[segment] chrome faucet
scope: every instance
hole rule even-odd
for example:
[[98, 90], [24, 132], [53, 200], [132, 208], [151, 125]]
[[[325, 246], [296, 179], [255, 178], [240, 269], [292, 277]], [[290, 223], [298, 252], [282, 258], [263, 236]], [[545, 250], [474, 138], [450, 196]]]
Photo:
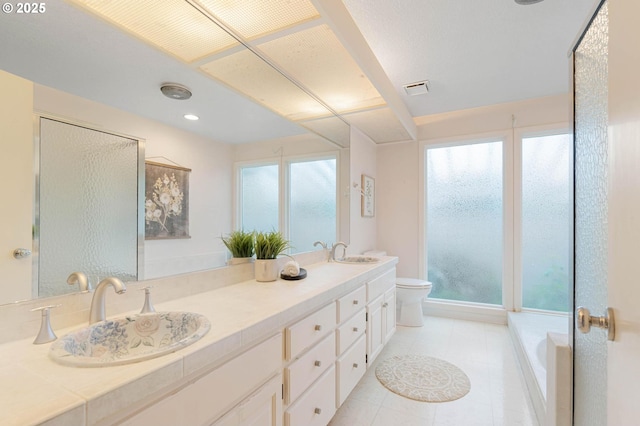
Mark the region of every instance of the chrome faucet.
[[85, 273], [79, 272], [72, 272], [67, 279], [67, 283], [70, 285], [78, 284], [81, 292], [86, 292], [91, 290], [91, 288], [87, 277]]
[[335, 252], [338, 246], [343, 246], [344, 250], [343, 257], [345, 252], [346, 254], [347, 244], [343, 242], [338, 242], [333, 244], [331, 250], [328, 261], [334, 261], [336, 260], [335, 256]]
[[314, 247], [321, 246], [322, 250], [324, 250], [325, 253], [327, 253], [327, 261], [329, 261], [330, 260], [329, 255], [327, 244], [327, 243], [320, 241], [316, 241], [313, 243]]
[[91, 324], [106, 320], [105, 305], [105, 294], [106, 288], [110, 285], [112, 286], [117, 294], [122, 294], [126, 292], [126, 287], [120, 279], [113, 277], [108, 277], [104, 279], [96, 286], [94, 295], [92, 300], [90, 312], [90, 318], [89, 323]]
[[324, 242], [320, 241], [316, 241], [313, 243], [314, 247], [320, 246], [325, 250], [327, 250], [327, 244]]

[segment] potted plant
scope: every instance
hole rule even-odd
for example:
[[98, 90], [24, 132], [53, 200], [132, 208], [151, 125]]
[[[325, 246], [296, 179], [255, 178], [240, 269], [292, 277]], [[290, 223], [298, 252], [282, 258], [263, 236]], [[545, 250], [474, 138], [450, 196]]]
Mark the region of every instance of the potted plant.
[[289, 242], [284, 238], [280, 232], [274, 231], [269, 232], [260, 232], [255, 235], [255, 249], [256, 255], [255, 270], [256, 280], [264, 282], [270, 281], [274, 281], [278, 278], [279, 270], [277, 256], [281, 254], [290, 247]]
[[246, 232], [243, 230], [237, 230], [231, 232], [228, 236], [220, 238], [229, 251], [231, 252], [232, 258], [227, 261], [228, 265], [251, 262], [255, 251], [255, 245], [254, 241], [255, 237], [255, 232]]

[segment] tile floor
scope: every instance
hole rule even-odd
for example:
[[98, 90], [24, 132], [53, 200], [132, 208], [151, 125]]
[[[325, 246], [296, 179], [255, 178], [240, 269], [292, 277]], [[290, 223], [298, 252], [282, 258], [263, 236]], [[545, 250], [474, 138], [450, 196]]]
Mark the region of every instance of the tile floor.
[[[415, 426], [539, 426], [506, 326], [425, 316], [425, 327], [398, 327], [395, 334], [331, 421], [329, 426]], [[391, 356], [408, 353], [414, 353], [441, 358], [456, 365], [467, 374], [471, 382], [471, 391], [459, 400], [442, 403], [430, 403], [414, 401], [392, 393], [382, 386], [375, 377], [375, 366], [382, 360]]]

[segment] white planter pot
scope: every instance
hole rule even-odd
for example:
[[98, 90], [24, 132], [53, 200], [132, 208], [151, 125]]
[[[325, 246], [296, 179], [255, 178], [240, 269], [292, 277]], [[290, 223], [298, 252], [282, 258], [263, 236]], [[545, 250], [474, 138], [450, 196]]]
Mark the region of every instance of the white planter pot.
[[227, 260], [227, 265], [233, 265], [249, 263], [254, 261], [254, 257], [249, 257], [237, 258], [233, 257]]
[[277, 259], [255, 259], [255, 277], [256, 281], [264, 282], [268, 282], [277, 280], [279, 273], [279, 265]]

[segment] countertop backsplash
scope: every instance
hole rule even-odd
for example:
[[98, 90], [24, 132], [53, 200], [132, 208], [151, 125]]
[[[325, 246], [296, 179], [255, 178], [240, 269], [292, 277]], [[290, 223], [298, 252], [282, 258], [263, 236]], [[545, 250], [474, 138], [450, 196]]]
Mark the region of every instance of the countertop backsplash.
[[[141, 309], [144, 302], [144, 292], [138, 290], [151, 285], [151, 299], [153, 303], [160, 303], [175, 299], [224, 287], [255, 278], [253, 262], [162, 278], [125, 283], [128, 291], [121, 295], [107, 289], [106, 304], [107, 317], [112, 317], [121, 313]], [[51, 324], [54, 331], [88, 324], [90, 308], [94, 292], [78, 293], [69, 294], [42, 299], [29, 300], [0, 306], [0, 344], [36, 336], [40, 327], [41, 319], [41, 311], [30, 311], [40, 306], [61, 305], [51, 310]], [[302, 266], [326, 261], [327, 251], [320, 250], [298, 254], [291, 256]], [[279, 259], [281, 268], [290, 258], [285, 256]]]

